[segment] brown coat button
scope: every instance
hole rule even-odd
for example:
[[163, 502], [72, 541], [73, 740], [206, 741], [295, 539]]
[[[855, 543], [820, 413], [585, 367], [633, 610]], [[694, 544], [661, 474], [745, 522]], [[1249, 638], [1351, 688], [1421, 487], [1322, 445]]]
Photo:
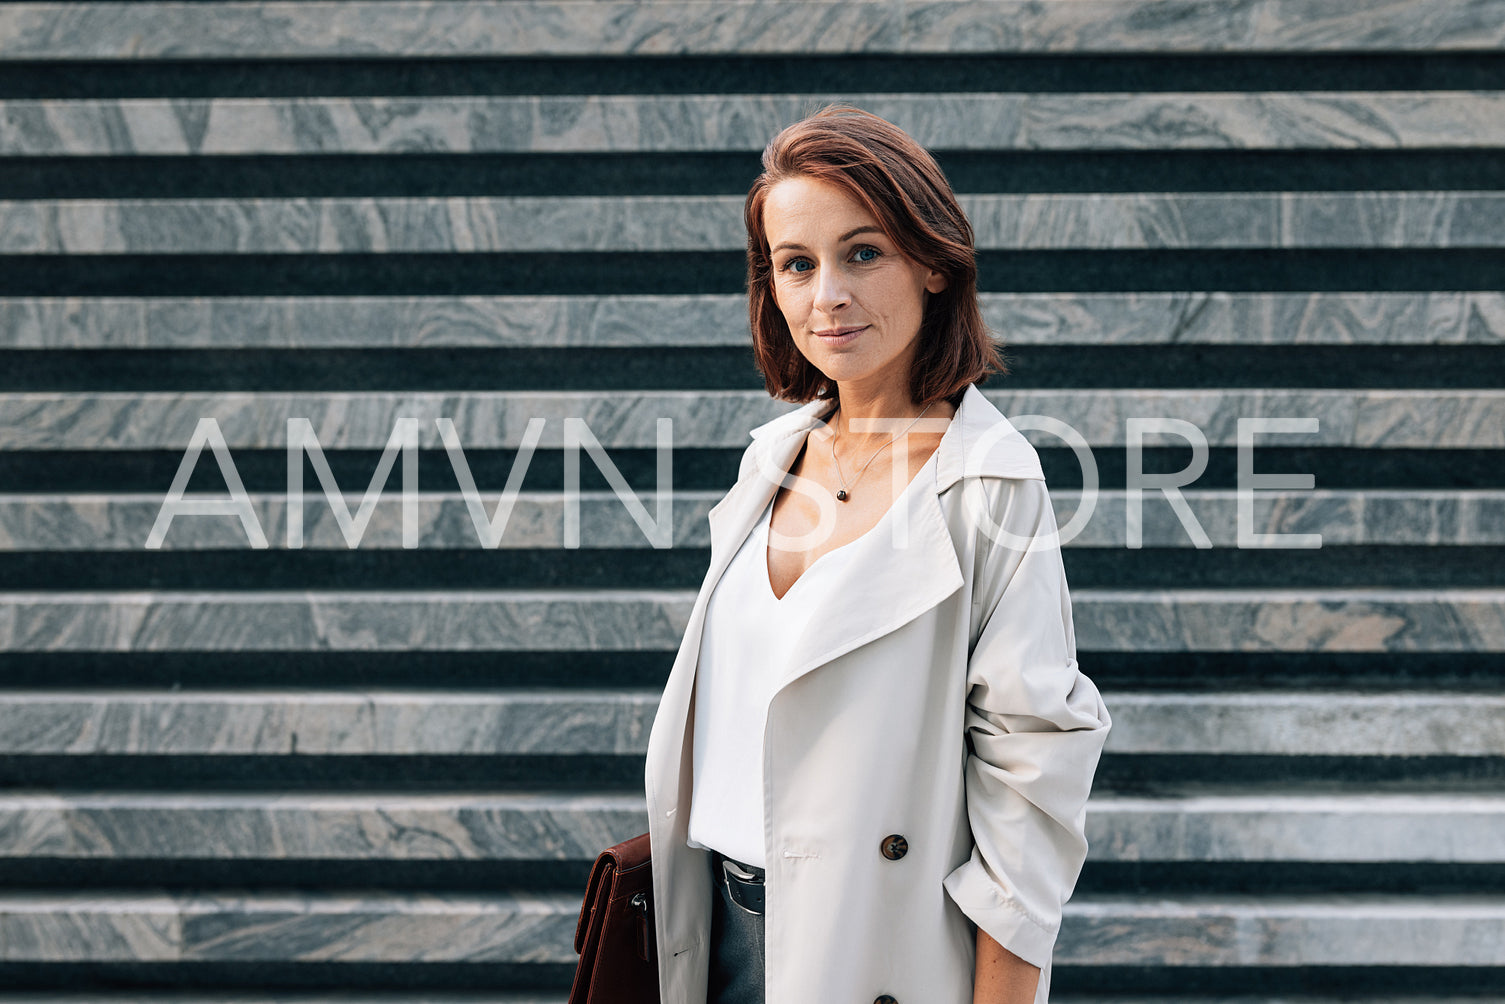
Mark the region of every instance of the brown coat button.
[[899, 834], [891, 834], [883, 839], [881, 843], [881, 851], [884, 857], [890, 860], [897, 860], [903, 857], [907, 852], [908, 847], [906, 838]]
[[897, 999], [886, 993], [875, 998], [874, 1004], [898, 1004]]

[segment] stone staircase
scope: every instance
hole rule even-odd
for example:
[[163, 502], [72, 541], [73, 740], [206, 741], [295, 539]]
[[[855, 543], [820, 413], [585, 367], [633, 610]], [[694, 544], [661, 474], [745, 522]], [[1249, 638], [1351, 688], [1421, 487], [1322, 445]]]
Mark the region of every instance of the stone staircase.
[[[705, 513], [732, 483], [748, 429], [789, 408], [766, 398], [747, 344], [740, 205], [768, 138], [825, 101], [846, 100], [896, 121], [937, 153], [976, 227], [986, 320], [1006, 341], [1013, 374], [982, 389], [1006, 414], [1064, 421], [1078, 442], [1033, 427], [1062, 526], [1094, 507], [1066, 549], [1080, 656], [1116, 719], [1088, 817], [1091, 852], [1057, 944], [1055, 1000], [1474, 1002], [1505, 994], [1505, 0], [1160, 0], [713, 2], [573, 0], [209, 2], [0, 3], [0, 1002], [563, 1002], [573, 968], [572, 934], [589, 863], [600, 848], [646, 829], [640, 782], [647, 730], [709, 555]], [[1316, 487], [1258, 492], [1253, 532], [1321, 535], [1321, 547], [1239, 547], [1239, 469], [1313, 475]], [[634, 490], [653, 520], [660, 420], [673, 419], [671, 547], [656, 546], [614, 490]], [[288, 548], [288, 419], [307, 418], [319, 448], [302, 466], [303, 547]], [[614, 467], [584, 459], [577, 548], [569, 545], [567, 419], [575, 416]], [[1150, 488], [1135, 518], [1133, 418], [1177, 418], [1179, 433], [1145, 432], [1141, 469], [1184, 484], [1177, 506]], [[246, 515], [158, 515], [178, 475], [191, 497], [246, 492]], [[1239, 421], [1259, 417], [1317, 419], [1302, 429], [1262, 433], [1241, 460]], [[503, 488], [522, 489], [496, 550], [480, 544]], [[418, 420], [414, 453], [391, 440], [401, 418]], [[406, 477], [420, 500], [409, 523], [397, 497]]]

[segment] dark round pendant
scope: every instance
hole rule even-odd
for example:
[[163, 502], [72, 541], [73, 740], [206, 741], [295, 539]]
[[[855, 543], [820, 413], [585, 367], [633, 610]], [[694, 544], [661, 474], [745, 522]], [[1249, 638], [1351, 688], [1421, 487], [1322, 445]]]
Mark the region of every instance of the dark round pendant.
[[836, 494], [836, 499], [840, 501], [847, 501], [848, 497], [848, 493], [844, 490], [838, 490]]

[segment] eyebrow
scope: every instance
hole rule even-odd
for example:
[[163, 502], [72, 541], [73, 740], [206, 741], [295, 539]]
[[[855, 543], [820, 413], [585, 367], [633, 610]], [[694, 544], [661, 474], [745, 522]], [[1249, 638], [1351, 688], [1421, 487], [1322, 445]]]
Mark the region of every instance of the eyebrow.
[[[854, 229], [840, 236], [838, 242], [844, 242], [859, 234], [868, 232], [883, 233], [881, 227], [866, 225]], [[803, 245], [790, 242], [783, 242], [772, 249], [770, 253], [784, 249], [807, 250]]]

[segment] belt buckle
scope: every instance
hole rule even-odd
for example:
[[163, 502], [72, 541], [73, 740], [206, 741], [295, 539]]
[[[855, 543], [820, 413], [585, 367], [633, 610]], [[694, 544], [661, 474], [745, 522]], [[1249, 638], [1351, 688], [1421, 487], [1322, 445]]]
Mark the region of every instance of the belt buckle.
[[755, 916], [762, 916], [762, 912], [744, 906], [737, 894], [732, 890], [731, 881], [734, 876], [740, 881], [756, 884], [760, 884], [756, 875], [743, 870], [724, 855], [721, 855], [722, 880], [727, 889], [728, 896], [734, 904], [740, 909]]

